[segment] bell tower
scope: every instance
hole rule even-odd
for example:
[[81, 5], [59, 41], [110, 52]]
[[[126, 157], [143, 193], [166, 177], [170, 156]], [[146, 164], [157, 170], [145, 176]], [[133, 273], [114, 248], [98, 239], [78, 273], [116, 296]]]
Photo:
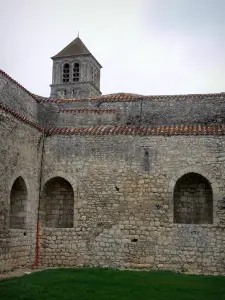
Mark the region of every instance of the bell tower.
[[90, 52], [78, 36], [75, 40], [74, 40], [56, 55], [52, 57], [53, 62], [52, 79], [51, 89], [51, 93], [50, 97], [55, 98], [80, 98], [101, 95], [100, 86], [100, 71], [102, 67], [100, 64]]

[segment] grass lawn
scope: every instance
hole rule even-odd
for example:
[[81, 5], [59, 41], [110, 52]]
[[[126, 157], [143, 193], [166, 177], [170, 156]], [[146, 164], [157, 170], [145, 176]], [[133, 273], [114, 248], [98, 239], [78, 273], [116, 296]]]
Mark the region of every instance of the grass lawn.
[[122, 271], [111, 269], [90, 269], [83, 268], [79, 269], [55, 269], [38, 272], [20, 277], [0, 280], [0, 300], [11, 300], [15, 299], [22, 300], [66, 300], [70, 299], [91, 300], [111, 299], [120, 300], [127, 299], [132, 300], [136, 299], [141, 300], [149, 299], [164, 300], [220, 300], [225, 299], [225, 277], [221, 276], [199, 276], [178, 274], [170, 272]]

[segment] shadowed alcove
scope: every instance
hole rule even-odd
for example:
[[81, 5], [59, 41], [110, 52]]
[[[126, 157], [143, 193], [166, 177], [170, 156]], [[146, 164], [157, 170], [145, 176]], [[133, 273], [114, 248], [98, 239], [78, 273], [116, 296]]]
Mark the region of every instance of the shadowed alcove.
[[22, 177], [18, 177], [15, 181], [12, 187], [10, 195], [10, 228], [19, 229], [24, 229], [26, 226], [27, 204], [27, 196], [28, 194], [26, 185], [24, 180]]
[[44, 222], [46, 227], [59, 228], [69, 228], [73, 227], [74, 203], [74, 194], [73, 189], [71, 185], [68, 181], [61, 177], [54, 177], [48, 181], [45, 185], [41, 198], [41, 216]]
[[196, 173], [187, 173], [177, 180], [174, 190], [174, 223], [191, 224], [211, 224], [213, 221], [213, 195], [211, 185], [207, 179], [201, 175]]

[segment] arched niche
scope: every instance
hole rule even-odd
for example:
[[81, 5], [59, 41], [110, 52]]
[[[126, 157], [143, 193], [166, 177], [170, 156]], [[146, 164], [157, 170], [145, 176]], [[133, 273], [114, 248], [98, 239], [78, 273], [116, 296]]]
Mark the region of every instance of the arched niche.
[[27, 199], [28, 195], [27, 188], [26, 184], [23, 178], [20, 175], [14, 182], [11, 189], [10, 196], [10, 206], [9, 217], [10, 221], [9, 222], [9, 226], [10, 228], [19, 229], [25, 229], [26, 227], [27, 215]]
[[73, 227], [74, 203], [74, 192], [72, 187], [70, 183], [65, 179], [61, 177], [57, 176], [48, 180], [45, 184], [41, 197], [41, 217], [46, 227], [57, 228], [69, 228]]
[[211, 185], [209, 181], [203, 176], [197, 173], [191, 172], [185, 174], [178, 179], [175, 185], [173, 195], [174, 223], [187, 224], [213, 224], [213, 193]]

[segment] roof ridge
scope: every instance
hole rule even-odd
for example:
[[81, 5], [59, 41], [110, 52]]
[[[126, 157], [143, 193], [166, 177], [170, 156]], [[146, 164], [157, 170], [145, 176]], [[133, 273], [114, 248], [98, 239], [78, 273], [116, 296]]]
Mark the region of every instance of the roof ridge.
[[7, 78], [12, 82], [15, 84], [29, 95], [35, 100], [39, 103], [40, 102], [38, 98], [35, 97], [35, 94], [32, 93], [19, 83], [10, 76], [5, 72], [1, 69], [0, 70], [0, 74], [1, 74]]
[[25, 123], [31, 125], [31, 126], [36, 128], [37, 130], [41, 131], [46, 130], [40, 126], [36, 123], [28, 119], [24, 116], [18, 112], [12, 109], [5, 105], [0, 102], [0, 109], [1, 109], [11, 114], [18, 119], [19, 119]]
[[150, 100], [158, 100], [177, 99], [181, 100], [185, 99], [190, 98], [202, 99], [215, 96], [214, 97], [218, 96], [223, 97], [225, 93], [219, 93], [197, 94], [186, 94], [164, 95], [143, 95], [128, 93], [115, 93], [113, 94], [108, 94], [96, 96], [77, 98], [59, 98], [43, 97], [39, 96], [40, 101], [43, 102], [64, 103], [72, 102], [93, 101], [98, 101], [119, 102], [129, 101]]
[[91, 101], [109, 101], [110, 103], [110, 100], [115, 102], [134, 100], [132, 101], [137, 101], [142, 99], [145, 100], [170, 99], [174, 98], [175, 99], [188, 98], [192, 97], [201, 99], [214, 96], [225, 96], [225, 92], [215, 93], [196, 94], [192, 94], [158, 95], [144, 95], [132, 93], [127, 93], [123, 92], [117, 93], [113, 93], [102, 95], [89, 97], [77, 98], [71, 98], [65, 99], [59, 98], [55, 98], [40, 96], [33, 93], [32, 93], [19, 83], [10, 76], [7, 73], [0, 69], [0, 73], [23, 90], [35, 100], [39, 103], [46, 102], [60, 103], [61, 102], [67, 103], [68, 102], [78, 102], [90, 100]]

